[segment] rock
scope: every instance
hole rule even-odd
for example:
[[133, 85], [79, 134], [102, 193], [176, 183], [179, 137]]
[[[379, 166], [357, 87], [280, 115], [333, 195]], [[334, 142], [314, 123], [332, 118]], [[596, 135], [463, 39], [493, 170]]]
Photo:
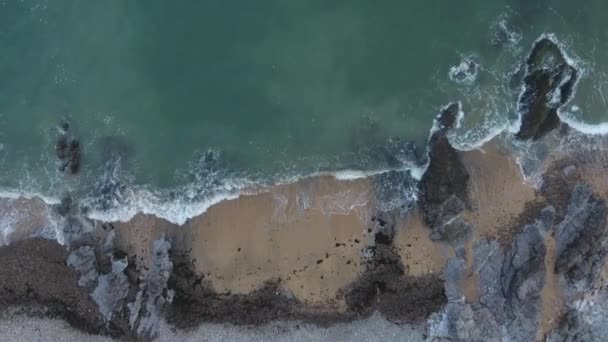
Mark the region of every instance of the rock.
[[473, 306], [469, 304], [465, 303], [463, 294], [460, 290], [461, 282], [465, 275], [466, 265], [464, 259], [457, 257], [449, 259], [443, 271], [443, 277], [445, 285], [445, 290], [448, 297], [448, 302], [445, 307], [441, 311], [431, 315], [427, 323], [427, 332], [432, 341], [444, 339], [459, 341], [501, 341], [501, 336], [500, 329], [493, 315], [489, 310], [478, 305]]
[[[459, 233], [452, 232], [459, 229], [467, 229], [462, 225], [455, 227], [447, 227], [460, 212], [468, 205], [468, 185], [469, 175], [461, 161], [457, 152], [451, 145], [446, 135], [448, 131], [455, 125], [461, 112], [459, 103], [452, 103], [444, 108], [436, 120], [435, 125], [436, 129], [429, 140], [429, 164], [419, 184], [421, 197], [420, 204], [424, 213], [425, 220], [434, 232], [436, 238], [446, 238], [450, 235], [459, 236], [467, 233]], [[445, 232], [435, 232], [439, 229], [450, 230], [453, 234], [445, 234]]]
[[568, 102], [573, 93], [578, 76], [578, 70], [568, 62], [565, 56], [556, 43], [548, 37], [543, 37], [535, 43], [525, 65], [524, 88], [518, 100], [518, 110], [521, 116], [521, 125], [516, 137], [522, 140], [539, 139], [559, 126], [560, 122], [557, 111]]
[[80, 170], [81, 154], [81, 146], [79, 140], [71, 140], [68, 148], [68, 152], [67, 161], [69, 166], [69, 170], [71, 174], [76, 174]]
[[503, 294], [506, 300], [505, 310], [508, 321], [507, 326], [511, 336], [516, 341], [527, 341], [534, 340], [539, 326], [541, 305], [541, 292], [544, 285], [546, 248], [543, 239], [536, 225], [529, 225], [516, 238], [512, 248], [505, 256], [501, 280]]
[[55, 150], [57, 158], [62, 161], [66, 160], [68, 156], [68, 151], [69, 141], [67, 135], [63, 134], [61, 134], [57, 139], [55, 146]]
[[124, 271], [128, 265], [128, 261], [125, 259], [112, 260], [112, 270], [110, 273], [99, 276], [97, 286], [92, 294], [92, 298], [98, 306], [99, 311], [106, 322], [111, 321], [115, 312], [122, 310], [126, 298], [128, 294], [130, 285], [127, 277]]
[[94, 249], [89, 246], [83, 246], [69, 253], [66, 264], [80, 274], [80, 278], [78, 282], [79, 286], [87, 287], [96, 283], [98, 275], [96, 264], [96, 257]]
[[474, 271], [479, 277], [479, 287], [480, 291], [479, 304], [491, 311], [493, 316], [496, 321], [502, 324], [506, 321], [505, 304], [506, 300], [502, 290], [502, 284], [501, 279], [504, 262], [504, 252], [497, 241], [481, 240], [474, 245], [473, 253], [474, 263], [473, 267]]
[[455, 257], [449, 260], [443, 272], [443, 276], [448, 302], [441, 312], [432, 315], [427, 323], [430, 340], [477, 341], [528, 341], [535, 340], [539, 325], [541, 305], [541, 292], [544, 285], [546, 247], [539, 230], [547, 223], [552, 209], [548, 209], [533, 225], [527, 225], [523, 231], [517, 235], [506, 253], [497, 241], [480, 240], [473, 246], [473, 273], [478, 275], [480, 293], [478, 302], [467, 303], [461, 289], [462, 281], [465, 277], [466, 265], [463, 258]]
[[59, 126], [59, 134], [55, 146], [56, 155], [60, 163], [58, 169], [62, 172], [67, 170], [72, 174], [78, 173], [80, 169], [81, 159], [81, 143], [69, 133], [70, 126], [69, 121], [63, 119]]
[[556, 230], [556, 272], [564, 274], [572, 284], [583, 280], [586, 286], [591, 285], [600, 273], [608, 254], [608, 248], [606, 241], [608, 234], [606, 223], [607, 208], [604, 200], [597, 197], [593, 194], [590, 187], [586, 185], [577, 185], [572, 192], [566, 214]]
[[[160, 321], [160, 314], [165, 305], [171, 303], [173, 299], [174, 291], [167, 289], [169, 278], [173, 268], [173, 264], [169, 256], [169, 252], [171, 245], [164, 237], [153, 242], [152, 268], [147, 276], [142, 282], [140, 286], [140, 290], [137, 294], [134, 302], [127, 305], [131, 314], [129, 320], [131, 328], [134, 329], [139, 315], [139, 323], [136, 330], [138, 335], [153, 336], [157, 334]], [[141, 306], [143, 297], [145, 297], [145, 308]]]
[[583, 341], [588, 342], [602, 342], [608, 340], [608, 294], [606, 288], [597, 293], [585, 293], [583, 298], [579, 300], [575, 300], [560, 321], [558, 328], [548, 334], [547, 342], [574, 342]]

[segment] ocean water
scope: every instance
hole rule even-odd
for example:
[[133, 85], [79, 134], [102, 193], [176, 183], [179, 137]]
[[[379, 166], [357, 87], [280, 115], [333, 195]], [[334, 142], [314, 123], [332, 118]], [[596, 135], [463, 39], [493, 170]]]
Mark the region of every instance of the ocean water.
[[[121, 207], [123, 219], [138, 211], [153, 212], [178, 222], [205, 209], [210, 203], [236, 194], [239, 189], [255, 184], [289, 180], [319, 172], [340, 172], [346, 176], [411, 167], [403, 141], [414, 141], [422, 151], [433, 120], [441, 107], [450, 101], [461, 101], [466, 114], [462, 124], [450, 137], [456, 146], [465, 150], [517, 123], [516, 101], [521, 86], [513, 78], [535, 39], [551, 32], [583, 72], [575, 98], [561, 115], [589, 132], [602, 133], [608, 118], [605, 93], [608, 89], [608, 27], [603, 13], [608, 13], [608, 1], [590, 0], [585, 2], [504, 0], [422, 1], [309, 0], [303, 1], [188, 0], [173, 2], [157, 0], [109, 1], [45, 0], [0, 0], [0, 187], [4, 192], [29, 193], [58, 198], [69, 192], [80, 195], [100, 214]], [[82, 172], [74, 177], [59, 172], [54, 149], [59, 121], [69, 119], [72, 132], [83, 145]]]

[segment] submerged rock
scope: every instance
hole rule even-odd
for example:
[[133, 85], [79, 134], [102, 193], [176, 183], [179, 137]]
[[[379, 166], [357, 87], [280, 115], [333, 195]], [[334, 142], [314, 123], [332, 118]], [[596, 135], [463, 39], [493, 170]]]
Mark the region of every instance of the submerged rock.
[[574, 91], [574, 87], [579, 76], [578, 71], [566, 58], [564, 54], [553, 40], [547, 37], [543, 37], [535, 43], [525, 65], [525, 72], [523, 89], [518, 101], [518, 110], [521, 116], [521, 125], [516, 137], [522, 140], [539, 139], [559, 126], [560, 122], [558, 115], [558, 109], [568, 102]]
[[81, 145], [78, 139], [77, 139], [69, 133], [70, 127], [69, 121], [63, 119], [59, 126], [59, 135], [56, 140], [55, 149], [56, 155], [60, 163], [58, 169], [63, 172], [67, 171], [71, 174], [76, 174], [80, 171], [81, 155]]

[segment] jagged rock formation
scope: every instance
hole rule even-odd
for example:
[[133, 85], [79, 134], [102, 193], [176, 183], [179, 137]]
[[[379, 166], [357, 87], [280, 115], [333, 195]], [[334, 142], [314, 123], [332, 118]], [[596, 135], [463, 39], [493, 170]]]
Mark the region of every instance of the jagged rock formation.
[[106, 321], [111, 321], [115, 312], [121, 310], [129, 290], [129, 283], [126, 275], [124, 272], [128, 265], [128, 261], [125, 259], [112, 260], [112, 269], [110, 273], [99, 275], [97, 286], [93, 292], [92, 297], [97, 304], [100, 312]]
[[97, 264], [95, 252], [93, 248], [89, 246], [83, 246], [69, 253], [67, 260], [67, 265], [76, 271], [81, 276], [78, 282], [79, 286], [86, 287], [92, 286], [98, 278], [99, 274], [97, 270]]
[[[134, 302], [128, 304], [128, 308], [130, 313], [129, 320], [129, 324], [132, 329], [136, 328], [137, 333], [140, 335], [155, 336], [160, 318], [160, 313], [164, 306], [172, 302], [174, 294], [174, 290], [168, 290], [168, 283], [170, 275], [173, 269], [173, 263], [170, 259], [169, 252], [171, 245], [165, 238], [153, 241], [153, 246], [152, 267], [149, 273], [141, 279], [140, 290], [138, 291]], [[145, 306], [140, 305], [145, 301]]]
[[572, 303], [571, 307], [564, 315], [559, 326], [555, 331], [551, 332], [547, 338], [547, 342], [576, 342], [580, 341], [591, 342], [600, 342], [608, 340], [608, 292], [605, 288], [596, 293], [589, 293], [583, 299], [577, 300]]
[[525, 71], [523, 90], [518, 101], [518, 110], [521, 116], [521, 125], [516, 137], [522, 140], [539, 139], [559, 126], [560, 120], [558, 116], [558, 109], [568, 102], [573, 93], [578, 77], [578, 71], [574, 66], [570, 65], [564, 54], [556, 43], [548, 37], [543, 37], [535, 43], [524, 67]]
[[583, 281], [585, 287], [590, 286], [598, 275], [608, 253], [608, 247], [606, 240], [608, 233], [606, 225], [606, 215], [608, 211], [604, 200], [597, 198], [592, 192], [589, 186], [583, 185], [577, 185], [573, 190], [565, 217], [556, 229], [556, 245], [557, 251], [556, 272], [564, 274], [567, 280], [572, 283]]
[[429, 336], [434, 340], [445, 339], [460, 341], [501, 341], [507, 338], [513, 341], [529, 341], [535, 339], [538, 328], [541, 302], [540, 294], [544, 284], [545, 266], [544, 262], [546, 250], [541, 233], [547, 229], [545, 220], [539, 220], [536, 224], [527, 226], [515, 239], [509, 250], [505, 252], [496, 241], [481, 241], [474, 246], [474, 268], [479, 277], [480, 296], [478, 302], [470, 304], [465, 302], [464, 297], [460, 289], [460, 283], [465, 273], [465, 264], [463, 259], [456, 257], [448, 261], [443, 273], [448, 301], [443, 310], [431, 316], [428, 323]]

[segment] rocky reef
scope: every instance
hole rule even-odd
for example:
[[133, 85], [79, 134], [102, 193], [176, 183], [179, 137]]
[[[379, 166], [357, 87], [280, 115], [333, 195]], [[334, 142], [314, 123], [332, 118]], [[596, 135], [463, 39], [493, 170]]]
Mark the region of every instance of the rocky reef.
[[521, 120], [521, 126], [515, 137], [524, 140], [537, 140], [558, 127], [560, 123], [558, 115], [558, 110], [569, 101], [574, 92], [579, 75], [579, 71], [569, 61], [556, 43], [549, 37], [541, 37], [534, 45], [530, 54], [523, 67], [525, 71], [522, 89], [517, 105]]

